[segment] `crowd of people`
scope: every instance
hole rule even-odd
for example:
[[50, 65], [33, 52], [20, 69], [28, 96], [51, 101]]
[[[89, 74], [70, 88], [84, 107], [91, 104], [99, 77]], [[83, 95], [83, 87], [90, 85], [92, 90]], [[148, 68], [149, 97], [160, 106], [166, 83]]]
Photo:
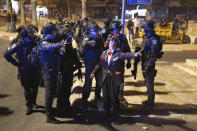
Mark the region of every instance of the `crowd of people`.
[[190, 18], [188, 17], [190, 16], [184, 16], [176, 14], [178, 15], [174, 16], [171, 16], [167, 18], [162, 18], [159, 25], [161, 27], [166, 27], [170, 26], [168, 25], [171, 21], [173, 24], [173, 32], [176, 33], [179, 29], [186, 30], [188, 29], [188, 22]]
[[[119, 21], [114, 21], [110, 19], [105, 21], [103, 29], [97, 23], [87, 18], [83, 20], [79, 20], [75, 23], [69, 22], [67, 21], [59, 24], [49, 23], [44, 25], [41, 31], [42, 36], [41, 38], [37, 35], [38, 29], [35, 25], [21, 26], [17, 28], [18, 36], [11, 43], [8, 49], [5, 51], [4, 56], [6, 60], [18, 68], [18, 77], [20, 80], [21, 84], [24, 88], [24, 92], [27, 110], [26, 111], [26, 115], [33, 113], [34, 108], [38, 108], [36, 101], [39, 84], [44, 80], [45, 96], [46, 122], [57, 124], [61, 122], [54, 117], [72, 112], [73, 108], [69, 100], [73, 83], [74, 72], [78, 71], [77, 75], [79, 80], [82, 80], [82, 61], [85, 66], [85, 80], [82, 91], [82, 100], [79, 109], [87, 113], [88, 111], [88, 100], [92, 86], [92, 79], [96, 78], [95, 97], [95, 101], [103, 101], [103, 106], [105, 110], [105, 116], [109, 117], [112, 111], [118, 113], [120, 110], [120, 101], [124, 101], [124, 79], [125, 65], [127, 69], [131, 68], [131, 59], [135, 58], [140, 58], [142, 61], [142, 70], [147, 88], [148, 100], [143, 102], [144, 108], [151, 109], [154, 104], [155, 95], [154, 88], [154, 77], [156, 76], [155, 63], [157, 59], [161, 57], [161, 52], [162, 48], [158, 37], [154, 32], [154, 25], [152, 21], [148, 21], [144, 26], [146, 35], [141, 50], [135, 53], [131, 53], [128, 41], [124, 34], [120, 33], [122, 25]], [[52, 109], [53, 101], [55, 95], [57, 96], [56, 113], [54, 113]], [[77, 44], [76, 50], [72, 45], [73, 38]], [[103, 94], [101, 96], [101, 89]]]
[[15, 32], [16, 30], [17, 14], [16, 16], [16, 14], [14, 10], [10, 13], [10, 12], [7, 13], [6, 18], [7, 26], [7, 30], [5, 31], [10, 32]]

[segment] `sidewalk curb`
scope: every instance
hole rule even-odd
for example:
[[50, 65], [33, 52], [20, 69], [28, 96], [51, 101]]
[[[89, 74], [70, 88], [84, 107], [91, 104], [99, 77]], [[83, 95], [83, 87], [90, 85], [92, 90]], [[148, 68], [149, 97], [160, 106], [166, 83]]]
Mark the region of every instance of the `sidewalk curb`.
[[1, 38], [12, 41], [15, 37], [3, 34], [0, 34], [0, 38]]
[[197, 49], [184, 49], [181, 51], [188, 52], [193, 52], [197, 51]]

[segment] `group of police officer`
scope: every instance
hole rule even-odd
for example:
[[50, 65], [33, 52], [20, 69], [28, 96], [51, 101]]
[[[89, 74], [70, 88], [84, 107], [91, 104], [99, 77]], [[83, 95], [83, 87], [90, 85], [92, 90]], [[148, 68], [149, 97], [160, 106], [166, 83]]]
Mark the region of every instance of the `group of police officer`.
[[[90, 77], [95, 67], [101, 60], [100, 56], [104, 50], [107, 50], [112, 39], [118, 39], [119, 41], [117, 46], [117, 50], [124, 53], [130, 53], [131, 51], [127, 39], [124, 34], [120, 34], [121, 28], [121, 23], [118, 21], [114, 21], [110, 19], [106, 21], [104, 27], [100, 28], [97, 23], [86, 18], [85, 20], [78, 20], [75, 25], [69, 26], [68, 23], [60, 25], [49, 23], [45, 24], [41, 30], [42, 38], [37, 35], [38, 29], [35, 25], [21, 26], [17, 29], [18, 34], [17, 38], [12, 41], [9, 47], [4, 54], [6, 60], [18, 68], [18, 77], [24, 89], [27, 110], [25, 115], [29, 115], [33, 112], [33, 108], [40, 108], [36, 103], [36, 99], [38, 92], [38, 88], [42, 80], [44, 80], [45, 92], [45, 106], [47, 118], [45, 122], [57, 124], [61, 122], [55, 118], [55, 115], [52, 109], [53, 99], [56, 94], [57, 97], [57, 110], [56, 115], [60, 115], [71, 112], [72, 108], [69, 100], [73, 83], [73, 73], [78, 69], [78, 79], [82, 81], [82, 71], [81, 73], [82, 64], [80, 60], [81, 57], [85, 65], [85, 81], [82, 92], [82, 99], [80, 109], [84, 111], [88, 110], [87, 104], [92, 85], [92, 78]], [[147, 87], [148, 96], [148, 100], [142, 103], [147, 107], [153, 106], [155, 97], [154, 88], [154, 77], [156, 76], [155, 63], [158, 57], [160, 50], [159, 38], [153, 31], [154, 26], [152, 22], [149, 22], [145, 25], [146, 39], [141, 50], [142, 58], [142, 67], [143, 73]], [[99, 78], [103, 71], [101, 67], [94, 74], [96, 80], [95, 95], [95, 100], [100, 101], [102, 100], [101, 93], [101, 87], [99, 84]], [[119, 100], [124, 101], [123, 93], [124, 87], [124, 76], [125, 62], [121, 61], [120, 68], [118, 75], [121, 75], [121, 83], [119, 88], [118, 86], [119, 94]], [[72, 43], [72, 35], [77, 44], [77, 49], [73, 48]], [[128, 70], [131, 66], [130, 57], [128, 58], [126, 66]], [[17, 54], [14, 57], [13, 54]]]

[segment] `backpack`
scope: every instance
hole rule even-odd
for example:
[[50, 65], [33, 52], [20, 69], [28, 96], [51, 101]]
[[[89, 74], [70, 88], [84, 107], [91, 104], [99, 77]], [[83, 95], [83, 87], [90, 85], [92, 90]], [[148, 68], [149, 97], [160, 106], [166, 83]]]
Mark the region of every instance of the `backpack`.
[[39, 51], [38, 46], [37, 46], [33, 48], [30, 55], [30, 62], [31, 66], [36, 68], [40, 68], [39, 55]]

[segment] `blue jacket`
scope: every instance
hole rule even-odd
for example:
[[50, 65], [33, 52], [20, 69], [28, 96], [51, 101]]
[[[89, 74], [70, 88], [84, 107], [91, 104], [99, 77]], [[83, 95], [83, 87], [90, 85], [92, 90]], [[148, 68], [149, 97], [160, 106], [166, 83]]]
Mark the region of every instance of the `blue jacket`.
[[85, 37], [82, 43], [82, 46], [81, 51], [83, 55], [83, 59], [85, 62], [88, 61], [96, 62], [99, 61], [101, 55], [104, 50], [104, 41], [103, 43], [102, 39], [99, 39], [95, 40], [95, 44], [96, 43], [94, 47], [93, 48], [90, 44], [91, 40], [92, 42], [91, 38]]
[[[33, 50], [34, 45], [31, 43], [26, 43], [22, 40], [12, 45], [10, 45], [10, 47], [4, 52], [4, 56], [6, 60], [15, 66], [19, 67], [19, 70], [22, 69], [25, 71], [31, 71], [31, 67], [32, 68], [30, 64], [29, 63], [29, 56], [31, 53], [32, 48]], [[14, 54], [16, 53], [16, 58], [14, 58], [13, 55]]]
[[144, 54], [143, 52], [142, 60], [143, 62], [141, 63], [145, 65], [143, 65], [144, 69], [144, 70], [148, 70], [152, 68], [154, 68], [156, 60], [157, 60], [158, 54], [160, 52], [159, 47], [159, 36], [155, 35], [151, 36], [153, 37], [148, 38], [148, 39], [144, 45], [143, 50]]
[[62, 47], [63, 45], [64, 47], [64, 42], [54, 43], [49, 42], [45, 39], [44, 38], [42, 39], [41, 40], [38, 47], [39, 51], [39, 61], [42, 68], [55, 69], [57, 69], [58, 57], [58, 49]]

